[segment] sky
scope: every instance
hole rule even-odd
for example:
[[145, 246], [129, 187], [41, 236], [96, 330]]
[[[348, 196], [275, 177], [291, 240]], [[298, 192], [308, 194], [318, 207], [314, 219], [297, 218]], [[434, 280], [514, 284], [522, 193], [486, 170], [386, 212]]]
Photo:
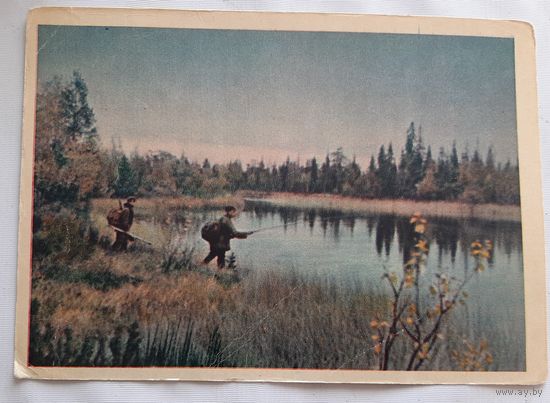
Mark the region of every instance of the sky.
[[449, 150], [455, 140], [459, 151], [479, 149], [484, 156], [492, 146], [498, 161], [517, 160], [513, 39], [499, 38], [362, 33], [296, 32], [98, 27], [39, 26], [38, 80], [41, 85], [57, 75], [69, 80], [74, 70], [79, 70], [89, 88], [89, 101], [95, 112], [98, 132], [104, 146], [110, 147], [113, 138], [127, 152], [164, 150], [199, 161], [205, 158], [218, 162], [240, 159], [244, 164], [262, 159], [267, 163], [280, 162], [288, 157], [305, 162], [313, 156], [322, 157], [341, 146], [348, 157], [354, 155], [365, 168], [371, 155], [376, 155], [380, 145], [392, 143], [397, 156], [404, 145], [406, 131], [411, 121], [420, 126], [424, 142], [436, 156], [441, 146]]

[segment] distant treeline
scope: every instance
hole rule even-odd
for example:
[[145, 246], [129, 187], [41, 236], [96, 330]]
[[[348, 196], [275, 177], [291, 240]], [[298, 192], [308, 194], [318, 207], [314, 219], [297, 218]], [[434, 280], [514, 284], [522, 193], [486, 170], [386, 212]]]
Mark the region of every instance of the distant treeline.
[[262, 161], [244, 165], [238, 160], [223, 164], [212, 164], [206, 159], [202, 162], [191, 161], [184, 155], [178, 157], [163, 151], [141, 155], [135, 152], [128, 157], [114, 143], [110, 150], [100, 148], [95, 126], [94, 113], [87, 101], [88, 90], [83, 79], [75, 72], [70, 82], [64, 83], [57, 79], [45, 85], [38, 94], [37, 105], [35, 196], [38, 202], [61, 200], [73, 201], [102, 196], [123, 197], [132, 194], [140, 196], [185, 195], [208, 197], [239, 190], [247, 190], [273, 192], [322, 193], [372, 198], [431, 200], [461, 200], [474, 203], [519, 204], [519, 181], [517, 165], [496, 163], [491, 147], [484, 159], [478, 151], [458, 153], [453, 143], [450, 153], [441, 147], [437, 156], [432, 155], [431, 146], [425, 146], [413, 122], [407, 127], [405, 147], [397, 160], [392, 145], [381, 146], [376, 156], [372, 156], [368, 167], [364, 169], [352, 158], [348, 158], [341, 147], [329, 153], [321, 161], [314, 157], [302, 163], [288, 159], [283, 164], [268, 166]]

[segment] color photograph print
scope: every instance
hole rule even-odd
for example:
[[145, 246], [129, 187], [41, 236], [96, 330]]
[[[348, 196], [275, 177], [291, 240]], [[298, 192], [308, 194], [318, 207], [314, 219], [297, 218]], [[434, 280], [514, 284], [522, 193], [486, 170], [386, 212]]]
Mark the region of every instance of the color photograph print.
[[385, 371], [522, 372], [527, 370], [525, 262], [518, 142], [516, 47], [514, 37], [497, 36], [275, 29], [171, 27], [119, 26], [81, 23], [36, 23], [35, 53], [27, 54], [27, 63], [34, 65], [32, 102], [26, 112], [32, 147], [23, 164], [31, 163], [32, 188], [22, 190], [22, 208], [27, 205], [28, 227], [20, 227], [22, 243], [28, 242], [28, 261], [20, 259], [20, 269], [28, 278], [26, 296], [17, 320], [26, 323], [23, 366], [33, 370], [98, 369], [134, 368], [173, 369], [268, 369], [354, 371], [367, 383], [371, 374]]

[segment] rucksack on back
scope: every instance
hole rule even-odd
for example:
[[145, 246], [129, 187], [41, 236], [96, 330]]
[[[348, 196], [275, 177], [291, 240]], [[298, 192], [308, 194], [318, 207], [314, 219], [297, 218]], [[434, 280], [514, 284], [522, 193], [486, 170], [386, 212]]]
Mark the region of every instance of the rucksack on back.
[[204, 225], [201, 230], [201, 236], [205, 241], [210, 242], [214, 242], [218, 240], [219, 238], [221, 228], [221, 224], [217, 221], [212, 221], [214, 222], [209, 222]]
[[107, 217], [108, 224], [117, 227], [120, 225], [120, 219], [123, 211], [123, 207], [122, 204], [119, 199], [119, 207], [111, 210], [108, 212]]

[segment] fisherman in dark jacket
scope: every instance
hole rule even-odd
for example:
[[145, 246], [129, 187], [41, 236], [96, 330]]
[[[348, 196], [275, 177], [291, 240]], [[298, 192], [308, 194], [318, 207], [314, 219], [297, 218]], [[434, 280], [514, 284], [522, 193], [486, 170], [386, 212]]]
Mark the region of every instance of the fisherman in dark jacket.
[[244, 239], [253, 232], [241, 232], [237, 231], [232, 221], [238, 214], [237, 209], [232, 206], [225, 206], [225, 215], [219, 219], [220, 228], [215, 240], [209, 241], [210, 248], [210, 252], [203, 262], [203, 263], [207, 264], [215, 258], [217, 258], [217, 264], [218, 268], [223, 268], [225, 265], [225, 253], [230, 250], [230, 240], [234, 238]]
[[134, 204], [136, 201], [136, 197], [129, 197], [124, 205], [119, 218], [117, 228], [122, 231], [115, 230], [116, 235], [116, 239], [112, 246], [112, 251], [127, 251], [128, 241], [133, 241], [134, 239], [130, 234], [124, 233], [129, 231], [133, 223], [134, 213]]

